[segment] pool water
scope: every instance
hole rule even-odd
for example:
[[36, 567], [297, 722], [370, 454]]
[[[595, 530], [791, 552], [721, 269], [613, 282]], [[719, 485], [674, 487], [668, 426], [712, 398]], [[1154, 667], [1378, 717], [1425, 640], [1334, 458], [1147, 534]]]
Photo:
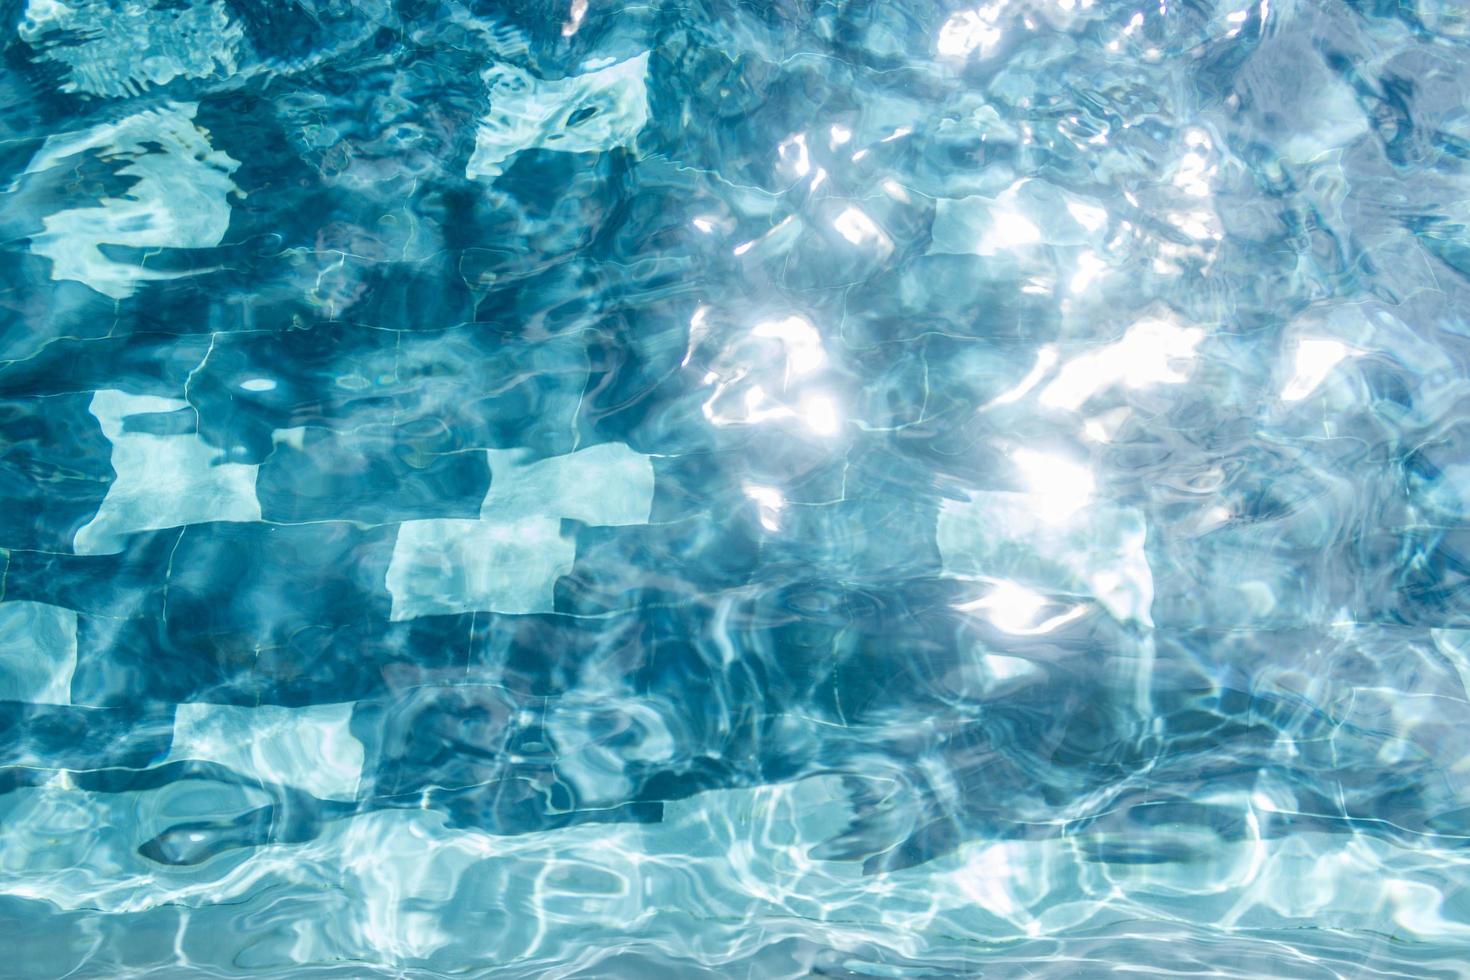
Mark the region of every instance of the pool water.
[[810, 0], [525, 0], [19, 0], [5, 4], [0, 104], [0, 925], [0, 976], [316, 978], [1469, 977], [1470, 967], [1470, 7], [1460, 0]]

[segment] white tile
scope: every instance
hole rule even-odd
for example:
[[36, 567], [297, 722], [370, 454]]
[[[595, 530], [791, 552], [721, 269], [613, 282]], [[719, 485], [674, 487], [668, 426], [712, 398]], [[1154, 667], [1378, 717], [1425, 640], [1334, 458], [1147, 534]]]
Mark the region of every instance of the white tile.
[[409, 521], [400, 525], [385, 583], [392, 598], [391, 618], [396, 621], [426, 616], [478, 611], [523, 614], [552, 612], [555, 580], [571, 571], [575, 554], [575, 542], [560, 535], [560, 518], [532, 516], [508, 521], [441, 519]]
[[635, 452], [623, 443], [608, 443], [563, 455], [523, 463], [519, 450], [490, 450], [491, 484], [481, 510], [482, 518], [503, 521], [538, 515], [573, 519], [599, 526], [647, 524], [653, 502], [654, 474], [649, 457]]
[[554, 587], [557, 579], [571, 571], [575, 557], [575, 539], [562, 534], [561, 521], [568, 518], [603, 527], [647, 523], [653, 500], [654, 476], [650, 458], [621, 444], [604, 444], [564, 455], [529, 462], [520, 450], [490, 450], [491, 483], [478, 520], [446, 519], [408, 521], [401, 524], [385, 583], [392, 597], [393, 620], [476, 611], [522, 614], [554, 612]]
[[214, 762], [247, 776], [295, 787], [322, 799], [349, 800], [355, 799], [364, 762], [364, 746], [348, 730], [354, 704], [346, 703], [292, 707], [270, 706], [248, 707], [199, 703], [178, 704], [175, 716], [173, 742], [168, 761], [193, 760]]
[[13, 700], [44, 704], [69, 705], [71, 684], [77, 661], [77, 615], [72, 609], [28, 601], [0, 602], [0, 700]]
[[255, 492], [257, 465], [215, 462], [221, 453], [194, 434], [163, 435], [124, 431], [124, 420], [131, 415], [177, 411], [187, 406], [183, 401], [153, 396], [132, 395], [113, 390], [102, 390], [95, 393], [90, 409], [113, 446], [110, 462], [117, 475], [93, 520], [77, 531], [73, 547], [78, 554], [111, 554], [121, 551], [126, 534], [210, 521], [259, 521], [262, 513]]
[[552, 81], [539, 80], [505, 63], [497, 63], [484, 73], [491, 111], [482, 119], [476, 134], [476, 147], [465, 172], [468, 178], [500, 176], [511, 157], [524, 150], [538, 148], [576, 153], [602, 151], [631, 142], [649, 119], [646, 86], [649, 53], [645, 53], [586, 73]]
[[98, 249], [102, 244], [142, 248], [205, 248], [219, 245], [228, 229], [231, 209], [226, 195], [236, 189], [231, 179], [240, 162], [212, 148], [205, 133], [194, 122], [198, 104], [169, 104], [79, 132], [49, 136], [27, 167], [28, 174], [77, 165], [80, 153], [91, 152], [128, 161], [116, 173], [134, 181], [122, 197], [100, 198], [94, 206], [65, 209], [43, 218], [43, 231], [31, 236], [31, 251], [51, 259], [53, 280], [76, 280], [113, 299], [127, 298], [145, 281], [175, 278], [185, 274], [110, 260]]
[[234, 73], [244, 38], [242, 24], [231, 19], [223, 0], [136, 0], [121, 4], [100, 0], [28, 0], [24, 16], [16, 27], [19, 37], [40, 55], [62, 64], [70, 70], [60, 90], [111, 97], [131, 97], [151, 86], [164, 85], [178, 78], [203, 78]]

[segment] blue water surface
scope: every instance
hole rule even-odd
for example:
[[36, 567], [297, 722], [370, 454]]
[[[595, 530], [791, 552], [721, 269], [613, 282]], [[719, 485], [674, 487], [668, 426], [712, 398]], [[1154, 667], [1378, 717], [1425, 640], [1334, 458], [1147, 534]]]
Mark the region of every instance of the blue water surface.
[[297, 978], [1470, 977], [1470, 5], [1460, 0], [655, 0], [6, 0], [0, 110], [0, 976]]

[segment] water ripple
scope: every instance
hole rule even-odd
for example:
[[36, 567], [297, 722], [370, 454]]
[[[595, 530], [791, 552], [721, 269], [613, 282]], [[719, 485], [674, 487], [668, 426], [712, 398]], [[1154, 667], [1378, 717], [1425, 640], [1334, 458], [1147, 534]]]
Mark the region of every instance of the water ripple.
[[8, 5], [0, 90], [0, 561], [0, 925], [7, 976], [514, 977], [1470, 977], [1470, 779], [1461, 736], [1470, 720], [1470, 440], [1463, 416], [1470, 389], [1470, 18], [1459, 1], [1212, 0], [1155, 6], [1100, 0], [592, 4], [29, 0]]

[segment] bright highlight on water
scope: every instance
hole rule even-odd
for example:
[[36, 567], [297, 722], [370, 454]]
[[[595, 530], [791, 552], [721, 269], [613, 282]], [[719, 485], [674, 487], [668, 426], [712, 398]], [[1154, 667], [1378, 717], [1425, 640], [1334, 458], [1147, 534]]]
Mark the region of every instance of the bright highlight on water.
[[0, 156], [0, 977], [453, 978], [1470, 977], [1470, 6], [1461, 0], [988, 0], [984, 3], [853, 0], [614, 4], [596, 0], [23, 0], [5, 5]]

